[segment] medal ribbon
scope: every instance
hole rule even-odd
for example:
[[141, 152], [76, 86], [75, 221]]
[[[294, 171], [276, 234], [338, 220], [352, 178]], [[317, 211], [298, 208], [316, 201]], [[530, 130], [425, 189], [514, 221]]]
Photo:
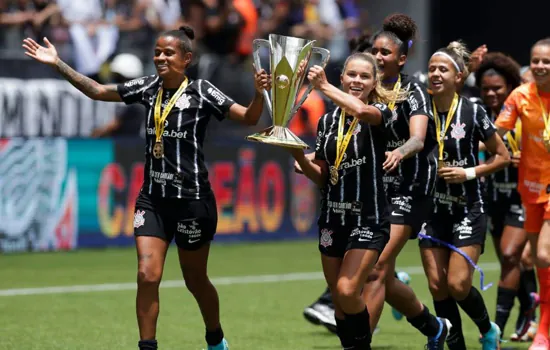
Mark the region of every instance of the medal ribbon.
[[354, 118], [344, 138], [343, 135], [345, 120], [345, 113], [343, 109], [340, 116], [338, 128], [338, 133], [336, 153], [336, 157], [334, 165], [334, 169], [339, 169], [340, 164], [343, 159], [346, 149], [349, 143], [354, 130], [358, 122], [358, 118]]
[[393, 91], [394, 95], [394, 100], [392, 101], [388, 104], [388, 108], [393, 111], [395, 106], [395, 101], [397, 98], [399, 91], [401, 88], [401, 77], [399, 74], [398, 79], [392, 91]]
[[521, 133], [522, 131], [521, 126], [521, 122], [518, 120], [515, 127], [515, 136], [512, 136], [512, 132], [508, 131], [506, 135], [507, 139], [513, 154], [519, 152], [519, 146], [521, 138]]
[[547, 111], [541, 98], [537, 90], [537, 97], [539, 101], [542, 114], [545, 126], [545, 129], [548, 134], [550, 134], [550, 127], [549, 112]]
[[162, 96], [163, 92], [163, 88], [161, 87], [159, 92], [158, 92], [155, 104], [154, 111], [155, 130], [156, 136], [156, 143], [161, 142], [164, 129], [164, 123], [168, 115], [175, 104], [186, 88], [188, 84], [187, 76], [176, 92], [162, 112], [161, 115]]
[[438, 160], [442, 161], [444, 152], [444, 138], [451, 123], [451, 121], [456, 111], [458, 106], [459, 96], [455, 93], [451, 106], [446, 119], [445, 126], [445, 130], [442, 130], [438, 112], [436, 106], [435, 101], [432, 99], [434, 117], [434, 121], [436, 126], [436, 137], [438, 144], [439, 157]]

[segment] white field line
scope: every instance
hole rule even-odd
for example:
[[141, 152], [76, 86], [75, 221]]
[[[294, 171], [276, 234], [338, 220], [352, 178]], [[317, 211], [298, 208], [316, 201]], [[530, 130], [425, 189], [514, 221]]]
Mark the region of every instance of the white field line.
[[[73, 285], [31, 288], [9, 289], [0, 289], [0, 297], [31, 295], [60, 294], [69, 293], [115, 291], [136, 290], [136, 282], [132, 283], [97, 284], [87, 285]], [[277, 274], [265, 275], [238, 276], [230, 277], [218, 277], [210, 279], [215, 286], [227, 285], [246, 284], [257, 284], [281, 282], [292, 281], [301, 281], [320, 280], [324, 279], [322, 272], [304, 272], [300, 273]], [[184, 280], [168, 280], [161, 283], [161, 288], [178, 288], [185, 287]], [[404, 271], [412, 275], [419, 275], [424, 274], [422, 266], [412, 266], [397, 269], [400, 271]], [[496, 271], [500, 268], [498, 263], [488, 263], [480, 265], [484, 271]], [[476, 285], [476, 277], [474, 277], [474, 285]]]

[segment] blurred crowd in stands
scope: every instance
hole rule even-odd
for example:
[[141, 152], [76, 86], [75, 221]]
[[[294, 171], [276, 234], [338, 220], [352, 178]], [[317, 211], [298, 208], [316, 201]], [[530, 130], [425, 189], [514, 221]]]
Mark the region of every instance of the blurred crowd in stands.
[[[28, 36], [40, 40], [46, 36], [56, 47], [61, 57], [78, 71], [99, 81], [113, 82], [126, 78], [155, 73], [152, 61], [154, 43], [158, 33], [186, 24], [193, 27], [196, 34], [194, 63], [188, 73], [193, 78], [208, 79], [240, 103], [248, 103], [253, 93], [251, 67], [252, 39], [265, 38], [271, 33], [304, 37], [317, 40], [316, 46], [325, 47], [331, 51], [331, 58], [327, 73], [331, 81], [338, 81], [339, 69], [349, 52], [348, 40], [360, 33], [367, 21], [364, 1], [354, 0], [0, 0], [0, 60], [11, 63], [4, 65], [5, 71], [0, 68], [0, 76], [14, 76], [22, 65], [13, 65], [13, 61], [25, 61], [21, 48], [22, 39]], [[313, 94], [312, 101], [322, 98]], [[314, 107], [320, 112], [325, 108]], [[314, 132], [317, 123], [311, 126]], [[123, 58], [115, 59], [121, 53]]]

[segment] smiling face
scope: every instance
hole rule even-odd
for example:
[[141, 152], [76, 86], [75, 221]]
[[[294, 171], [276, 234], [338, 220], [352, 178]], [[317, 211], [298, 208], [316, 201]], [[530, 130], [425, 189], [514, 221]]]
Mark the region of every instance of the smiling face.
[[429, 87], [433, 94], [433, 95], [437, 95], [451, 93], [455, 93], [457, 89], [457, 86], [460, 82], [462, 78], [462, 73], [458, 72], [451, 59], [443, 55], [433, 55], [429, 61], [428, 76]]
[[545, 44], [541, 44], [533, 47], [531, 54], [530, 70], [537, 85], [542, 86], [546, 86], [550, 85], [550, 45]]
[[499, 112], [507, 97], [511, 91], [511, 86], [507, 85], [506, 81], [504, 77], [500, 75], [495, 73], [496, 74], [484, 75], [480, 84], [481, 90], [481, 97], [485, 105], [493, 111], [497, 113]]
[[159, 76], [164, 79], [169, 79], [179, 77], [184, 74], [187, 67], [191, 60], [192, 54], [189, 52], [182, 52], [179, 38], [171, 36], [160, 36], [157, 41], [154, 52], [154, 63]]
[[343, 91], [358, 98], [362, 101], [366, 103], [368, 102], [368, 97], [375, 87], [376, 81], [374, 65], [365, 58], [357, 57], [349, 60], [347, 63], [341, 76], [341, 82], [343, 87]]
[[383, 78], [397, 77], [406, 61], [406, 56], [399, 53], [399, 46], [387, 36], [381, 35], [374, 41], [371, 51], [372, 55], [376, 58], [377, 64]]

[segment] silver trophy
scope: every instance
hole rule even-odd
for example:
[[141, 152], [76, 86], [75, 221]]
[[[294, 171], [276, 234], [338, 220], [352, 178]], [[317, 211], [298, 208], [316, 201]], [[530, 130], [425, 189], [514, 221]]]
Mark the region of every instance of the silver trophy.
[[329, 50], [313, 46], [316, 41], [299, 38], [270, 34], [269, 40], [255, 39], [253, 43], [253, 59], [257, 70], [261, 70], [260, 53], [260, 48], [265, 47], [269, 49], [270, 57], [270, 67], [269, 71], [272, 75], [273, 85], [270, 92], [264, 90], [264, 97], [268, 110], [273, 122], [272, 126], [258, 133], [248, 136], [247, 140], [287, 147], [309, 149], [308, 145], [291, 132], [288, 128], [288, 124], [305, 101], [314, 87], [310, 84], [296, 104], [297, 97], [310, 66], [312, 55], [320, 55], [320, 66], [325, 67], [330, 57]]

